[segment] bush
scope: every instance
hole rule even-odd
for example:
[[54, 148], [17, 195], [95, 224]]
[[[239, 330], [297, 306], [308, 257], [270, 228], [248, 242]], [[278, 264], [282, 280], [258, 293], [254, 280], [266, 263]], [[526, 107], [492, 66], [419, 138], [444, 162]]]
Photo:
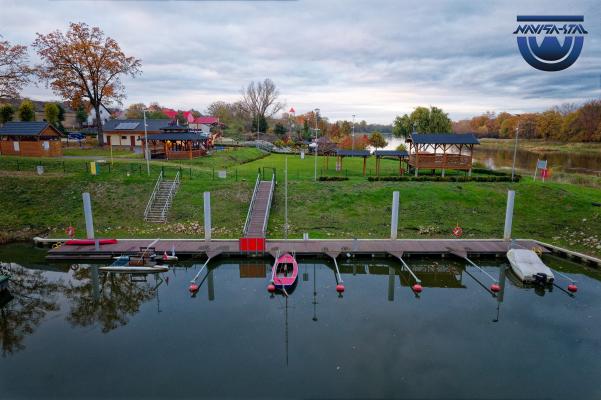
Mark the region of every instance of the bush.
[[319, 181], [345, 181], [349, 179], [348, 177], [336, 176], [320, 176], [319, 179]]

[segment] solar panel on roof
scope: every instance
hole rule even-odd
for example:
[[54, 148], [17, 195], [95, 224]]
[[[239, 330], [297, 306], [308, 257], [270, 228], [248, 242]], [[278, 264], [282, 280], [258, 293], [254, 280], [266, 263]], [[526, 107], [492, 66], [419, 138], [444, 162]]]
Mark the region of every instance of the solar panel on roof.
[[115, 129], [122, 130], [132, 130], [136, 128], [140, 123], [138, 122], [122, 122], [117, 125]]

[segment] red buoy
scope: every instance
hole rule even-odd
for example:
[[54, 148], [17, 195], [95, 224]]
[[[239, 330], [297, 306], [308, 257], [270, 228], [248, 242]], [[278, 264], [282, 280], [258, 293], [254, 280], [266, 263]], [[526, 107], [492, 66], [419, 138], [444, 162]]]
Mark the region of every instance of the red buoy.
[[494, 283], [490, 286], [490, 290], [494, 293], [498, 293], [500, 290], [500, 286], [498, 284]]
[[416, 293], [421, 293], [423, 289], [422, 285], [421, 285], [417, 283], [412, 286], [412, 290]]
[[267, 287], [267, 291], [270, 293], [274, 293], [276, 290], [276, 288], [274, 284], [269, 284]]
[[199, 285], [195, 284], [197, 283], [192, 283], [189, 287], [189, 291], [192, 293], [196, 293], [199, 289]]
[[336, 287], [336, 291], [339, 293], [343, 293], [345, 290], [345, 288], [343, 284], [338, 284]]
[[572, 283], [567, 286], [568, 291], [572, 293], [576, 293], [578, 289], [576, 285]]

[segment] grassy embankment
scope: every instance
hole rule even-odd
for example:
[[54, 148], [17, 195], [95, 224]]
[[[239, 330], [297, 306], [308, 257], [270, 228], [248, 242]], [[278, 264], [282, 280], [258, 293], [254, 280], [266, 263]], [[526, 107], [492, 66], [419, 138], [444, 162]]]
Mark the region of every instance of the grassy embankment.
[[[104, 237], [202, 237], [202, 191], [210, 191], [212, 195], [214, 238], [237, 238], [241, 234], [258, 169], [266, 167], [265, 174], [270, 176], [269, 168], [276, 168], [279, 183], [268, 227], [270, 237], [282, 237], [284, 213], [283, 183], [284, 155], [264, 156], [259, 150], [246, 148], [216, 154], [210, 157], [180, 162], [153, 162], [151, 177], [146, 176], [144, 161], [115, 161], [110, 173], [107, 166], [101, 166], [100, 176], [91, 176], [85, 170], [85, 161], [64, 159], [64, 173], [61, 160], [31, 160], [27, 166], [21, 158], [20, 171], [15, 171], [15, 158], [0, 158], [0, 202], [3, 206], [0, 216], [0, 238], [29, 237], [40, 232], [62, 238], [66, 226], [73, 224], [80, 235], [85, 232], [82, 211], [81, 192], [88, 191], [92, 194], [96, 231]], [[507, 189], [512, 188], [517, 192], [513, 236], [538, 239], [590, 254], [601, 255], [601, 208], [592, 204], [601, 201], [601, 190], [566, 184], [532, 182], [527, 179], [519, 183], [441, 182], [369, 182], [361, 175], [362, 159], [346, 159], [340, 175], [349, 175], [349, 181], [313, 183], [314, 158], [310, 157], [288, 156], [290, 237], [302, 237], [302, 232], [309, 232], [311, 237], [384, 238], [389, 236], [390, 211], [392, 192], [399, 189], [401, 200], [399, 237], [416, 238], [450, 238], [452, 229], [457, 223], [464, 228], [464, 238], [490, 238], [502, 236]], [[143, 221], [144, 209], [161, 166], [169, 178], [181, 167], [182, 184], [174, 202], [168, 224], [151, 224]], [[325, 159], [319, 158], [318, 169], [330, 175], [334, 174], [335, 158], [329, 158], [329, 171], [325, 172]], [[382, 174], [394, 174], [399, 162], [384, 160]], [[33, 166], [42, 161], [48, 172], [40, 177], [33, 173]], [[228, 169], [227, 179], [220, 179], [213, 175], [213, 169]], [[375, 160], [369, 159], [367, 168], [373, 175]]]
[[[539, 139], [519, 139], [519, 145], [520, 149], [536, 152], [566, 152], [578, 154], [591, 153], [599, 154], [601, 151], [601, 143], [586, 143], [578, 142], [574, 143], [570, 142], [558, 142]], [[515, 139], [498, 139], [485, 138], [480, 139], [481, 147], [499, 149], [497, 148], [513, 149], [515, 143]]]

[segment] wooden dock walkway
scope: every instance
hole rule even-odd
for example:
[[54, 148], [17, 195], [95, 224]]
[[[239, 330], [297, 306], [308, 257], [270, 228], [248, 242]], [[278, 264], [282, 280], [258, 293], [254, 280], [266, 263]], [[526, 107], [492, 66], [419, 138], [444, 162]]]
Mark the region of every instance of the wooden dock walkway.
[[260, 176], [258, 176], [249, 209], [243, 233], [244, 237], [251, 238], [263, 238], [265, 237], [268, 220], [275, 187], [275, 175], [268, 181], [260, 180]]
[[[240, 252], [239, 240], [227, 240], [163, 239], [153, 245], [158, 253], [175, 251], [178, 256], [196, 258], [200, 257], [233, 256], [274, 256], [287, 252], [294, 252], [299, 256], [337, 257], [342, 254], [359, 255], [390, 256], [399, 257], [405, 255], [455, 255], [461, 257], [468, 255], [505, 255], [510, 246], [510, 242], [499, 239], [406, 239], [392, 240], [358, 239], [322, 240], [318, 239], [304, 240], [286, 240], [280, 239], [266, 240], [266, 252]], [[48, 260], [108, 260], [115, 256], [135, 254], [142, 247], [150, 245], [155, 239], [122, 239], [115, 244], [101, 245], [97, 251], [94, 246], [62, 246], [50, 249], [47, 256]], [[516, 240], [518, 246], [530, 249], [539, 245], [535, 240]], [[543, 251], [549, 251], [543, 247]]]

